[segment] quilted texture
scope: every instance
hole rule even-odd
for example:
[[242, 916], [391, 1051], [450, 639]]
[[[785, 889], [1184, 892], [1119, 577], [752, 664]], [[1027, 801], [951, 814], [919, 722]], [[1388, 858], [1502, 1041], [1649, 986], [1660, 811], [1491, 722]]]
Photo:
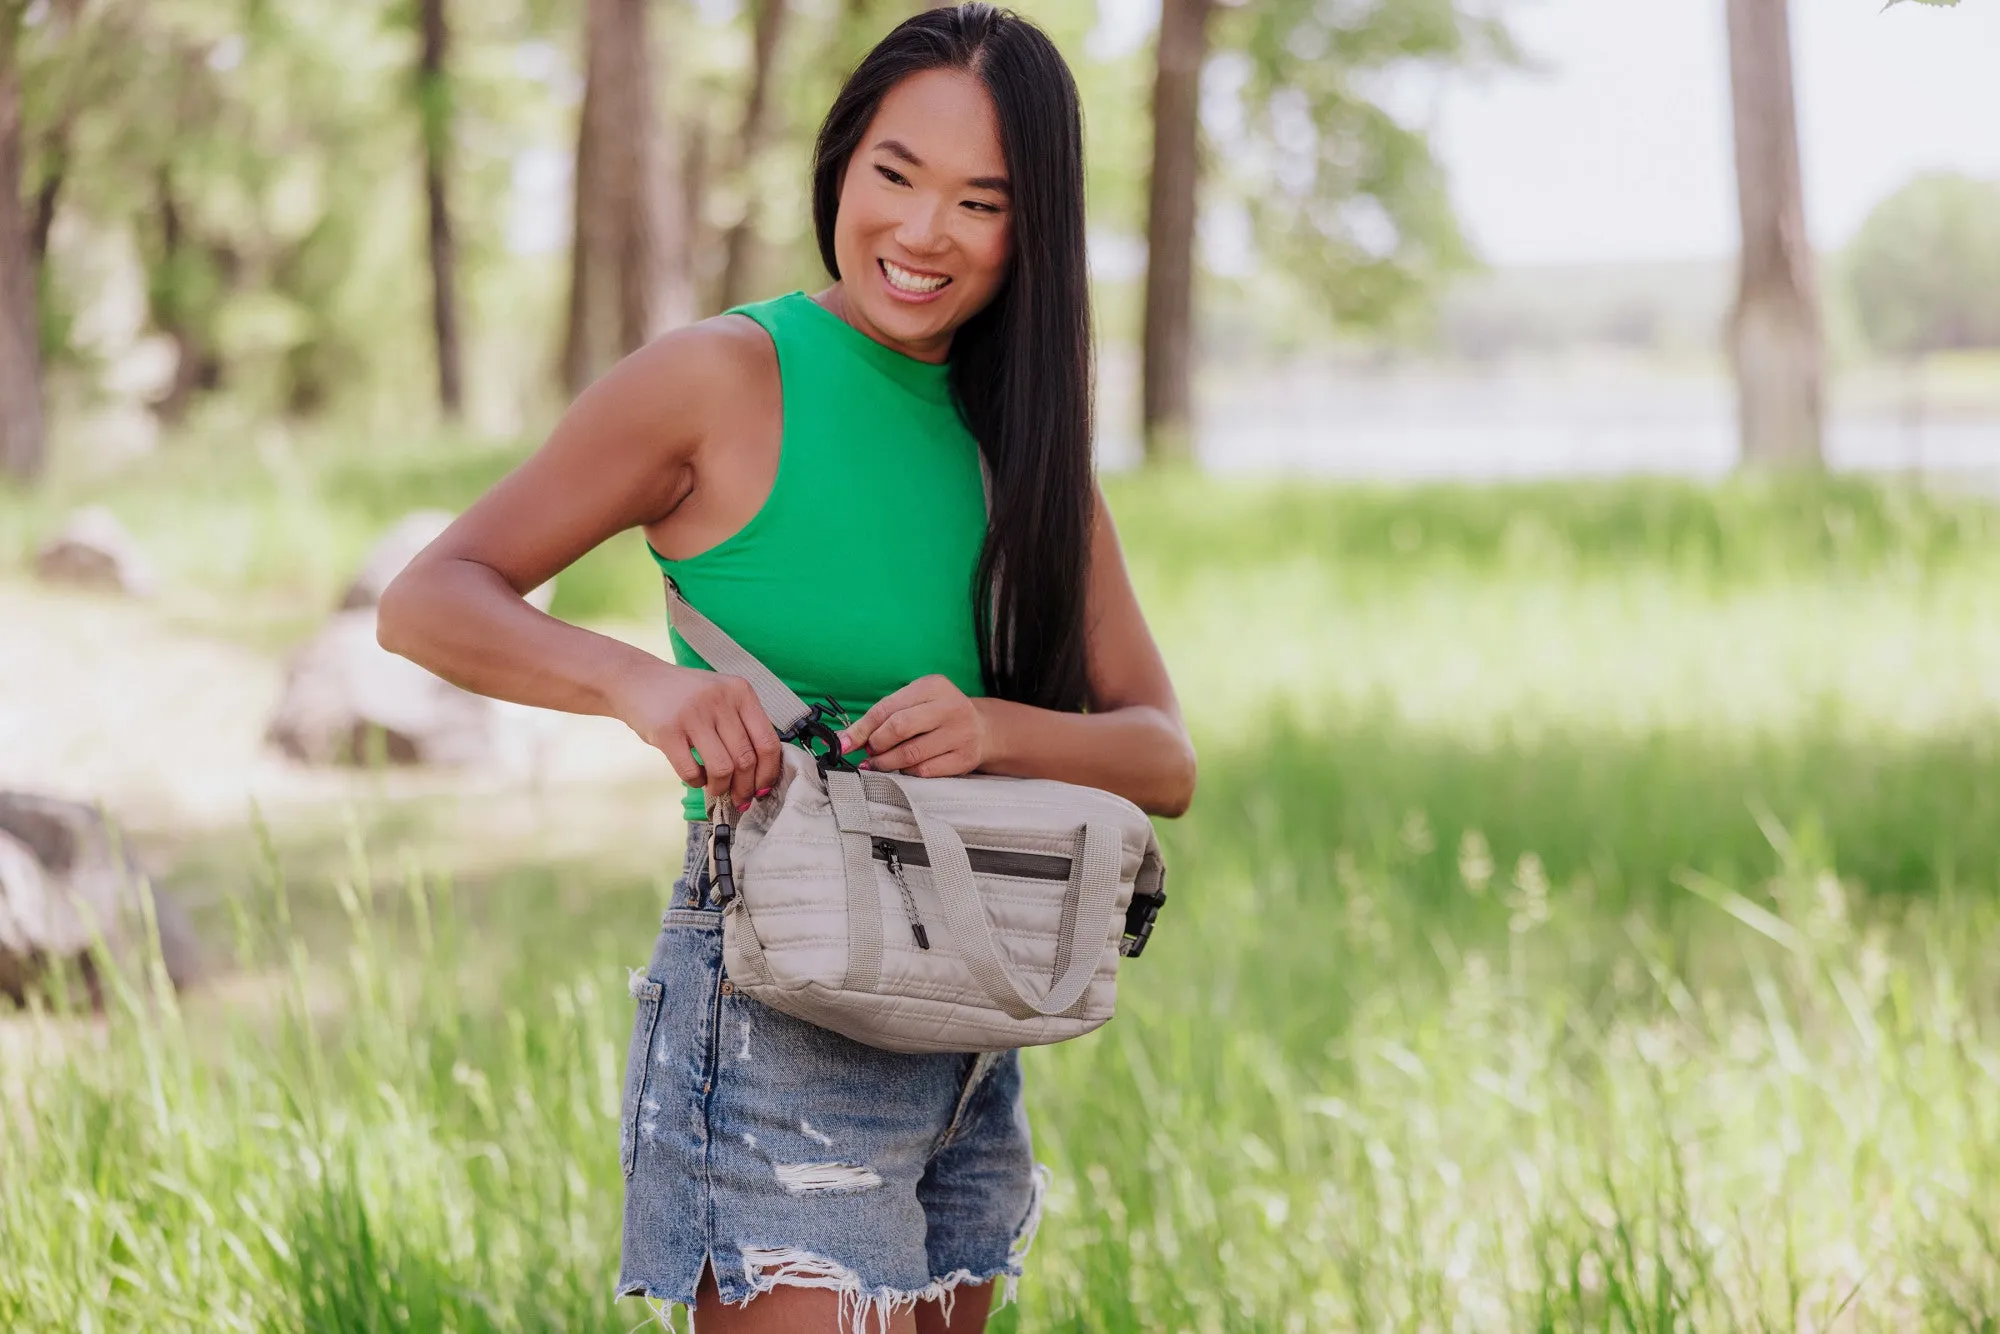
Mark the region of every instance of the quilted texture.
[[[788, 744], [782, 778], [734, 825], [732, 862], [736, 894], [724, 910], [725, 966], [735, 985], [762, 1004], [874, 1046], [905, 1052], [1000, 1050], [1067, 1040], [1101, 1026], [1114, 1012], [1124, 915], [1136, 887], [1156, 888], [1163, 873], [1155, 834], [1146, 814], [1125, 798], [1094, 788], [1048, 780], [979, 775], [931, 779], [866, 775], [866, 822], [870, 835], [924, 846], [930, 866], [903, 861], [901, 886], [881, 857], [870, 857], [858, 911], [875, 915], [873, 929], [850, 919], [856, 907], [835, 803], [809, 754]], [[955, 917], [938, 880], [951, 855], [937, 846], [940, 821], [971, 851], [977, 906], [1008, 969], [1030, 996], [1044, 1002], [1070, 959], [1093, 970], [1076, 1001], [1055, 1015], [1008, 1013], [993, 998], [992, 968], [980, 971], [962, 912]], [[1039, 854], [1069, 862], [1067, 880], [981, 869], [981, 850]], [[879, 968], [862, 990], [853, 987], [857, 950], [873, 958], [866, 937], [879, 939]], [[933, 828], [930, 841], [898, 789], [919, 802]], [[1087, 825], [1100, 827], [1092, 862], [1084, 863]], [[930, 944], [920, 949], [910, 918], [912, 905]], [[1043, 875], [1061, 863], [1039, 863]]]

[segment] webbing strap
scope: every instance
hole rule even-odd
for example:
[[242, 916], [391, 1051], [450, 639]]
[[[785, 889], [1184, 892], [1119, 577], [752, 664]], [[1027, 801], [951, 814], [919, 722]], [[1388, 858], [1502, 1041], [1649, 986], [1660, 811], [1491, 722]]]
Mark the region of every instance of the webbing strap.
[[742, 677], [750, 683], [769, 720], [782, 733], [808, 717], [813, 710], [771, 670], [685, 600], [671, 576], [664, 576], [670, 625], [716, 672]]
[[1113, 921], [1123, 844], [1116, 828], [1094, 822], [1085, 826], [1081, 856], [1075, 860], [1058, 948], [1059, 966], [1046, 992], [1038, 998], [1006, 957], [979, 895], [964, 843], [956, 829], [932, 811], [916, 785], [924, 781], [899, 774], [879, 774], [893, 786], [919, 826], [930, 862], [931, 877], [960, 959], [996, 1006], [1016, 1019], [1063, 1014], [1079, 1001], [1093, 978]]
[[873, 863], [872, 834], [861, 773], [832, 769], [824, 775], [842, 846], [847, 922], [847, 959], [843, 990], [871, 992], [878, 986], [883, 954], [883, 930], [881, 904]]

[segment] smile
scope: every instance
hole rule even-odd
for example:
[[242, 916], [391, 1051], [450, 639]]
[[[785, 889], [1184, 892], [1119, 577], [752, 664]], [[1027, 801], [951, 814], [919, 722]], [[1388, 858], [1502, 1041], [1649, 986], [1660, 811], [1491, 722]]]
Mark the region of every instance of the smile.
[[916, 273], [884, 258], [879, 261], [882, 270], [890, 284], [900, 290], [916, 294], [929, 293], [941, 289], [952, 280], [946, 276], [928, 276]]

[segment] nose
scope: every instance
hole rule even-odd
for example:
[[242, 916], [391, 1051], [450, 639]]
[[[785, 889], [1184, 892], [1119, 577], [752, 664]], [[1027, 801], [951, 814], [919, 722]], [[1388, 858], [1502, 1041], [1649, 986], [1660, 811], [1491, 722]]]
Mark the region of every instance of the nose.
[[940, 253], [950, 245], [950, 239], [946, 217], [950, 204], [938, 197], [920, 196], [910, 201], [903, 213], [895, 232], [897, 243], [913, 256], [926, 256]]

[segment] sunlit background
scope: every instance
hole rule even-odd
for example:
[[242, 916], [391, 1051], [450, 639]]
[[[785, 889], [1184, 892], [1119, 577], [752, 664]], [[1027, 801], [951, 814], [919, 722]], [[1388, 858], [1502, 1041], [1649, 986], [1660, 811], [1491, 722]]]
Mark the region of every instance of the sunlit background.
[[[1162, 827], [1171, 899], [1104, 1032], [1025, 1056], [1038, 1155], [1055, 1170], [1048, 1212], [1004, 1331], [1963, 1329], [2000, 1324], [2000, 972], [2000, 608], [2000, 8], [1793, 0], [1788, 43], [1754, 45], [1728, 21], [1785, 18], [1786, 0], [1165, 0], [1198, 69], [1198, 123], [1155, 114], [1160, 0], [1023, 3], [1073, 63], [1085, 105], [1101, 466], [1129, 564], [1202, 755], [1195, 808]], [[0, 1330], [625, 1330], [671, 1314], [614, 1299], [629, 968], [644, 962], [683, 846], [676, 780], [621, 724], [481, 702], [375, 647], [373, 598], [404, 561], [539, 441], [573, 394], [641, 339], [736, 303], [823, 286], [807, 214], [806, 154], [841, 75], [912, 6], [897, 0], [0, 0]], [[551, 614], [667, 654], [657, 572], [628, 532], [556, 579]], [[627, 271], [572, 227], [633, 206], [656, 265]], [[1737, 156], [1736, 126], [1796, 127], [1798, 174]], [[1147, 208], [1154, 177], [1199, 201], [1195, 233], [1175, 236]], [[1744, 356], [1740, 309], [1778, 313], [1787, 360]], [[577, 178], [581, 142], [619, 171]]]

